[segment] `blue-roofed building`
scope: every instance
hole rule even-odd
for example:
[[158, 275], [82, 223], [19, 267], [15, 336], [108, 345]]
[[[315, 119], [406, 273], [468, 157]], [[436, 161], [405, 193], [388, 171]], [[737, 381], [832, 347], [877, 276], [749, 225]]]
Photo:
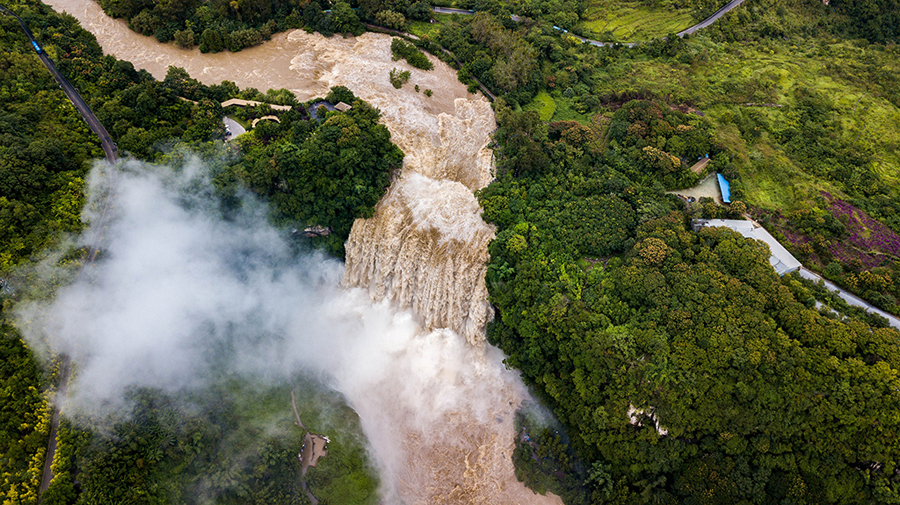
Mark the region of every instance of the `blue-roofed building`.
[[717, 174], [718, 183], [722, 197], [722, 201], [725, 203], [731, 203], [730, 196], [730, 184], [721, 174]]

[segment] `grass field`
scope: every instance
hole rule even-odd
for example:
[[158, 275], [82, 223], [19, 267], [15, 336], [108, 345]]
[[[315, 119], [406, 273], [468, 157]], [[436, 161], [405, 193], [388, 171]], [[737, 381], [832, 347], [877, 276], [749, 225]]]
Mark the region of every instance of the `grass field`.
[[552, 95], [542, 90], [531, 102], [522, 107], [522, 110], [529, 111], [537, 111], [542, 121], [577, 121], [584, 124], [590, 123], [593, 114], [581, 114], [573, 108], [573, 100], [562, 96], [556, 90]]
[[412, 21], [409, 25], [409, 33], [422, 37], [434, 38], [434, 33], [446, 22], [453, 18], [454, 14], [448, 14], [432, 13], [432, 16], [438, 23], [432, 23], [421, 21]]
[[579, 27], [594, 34], [594, 38], [613, 40], [623, 42], [640, 42], [662, 37], [668, 34], [680, 31], [692, 25], [696, 22], [691, 10], [687, 9], [676, 10], [666, 9], [656, 9], [645, 6], [638, 2], [614, 2], [600, 0], [587, 8]]
[[592, 115], [581, 114], [573, 108], [574, 103], [572, 99], [569, 99], [562, 96], [555, 96], [556, 108], [551, 121], [577, 121], [584, 124], [589, 123]]
[[[852, 43], [812, 40], [776, 41], [753, 43], [716, 44], [696, 37], [689, 44], [688, 53], [696, 55], [681, 61], [653, 59], [644, 56], [620, 60], [598, 72], [592, 93], [601, 96], [614, 96], [623, 93], [653, 97], [672, 105], [687, 104], [705, 114], [705, 118], [714, 124], [718, 141], [735, 155], [734, 163], [740, 171], [745, 202], [767, 209], [786, 211], [802, 207], [821, 190], [840, 195], [842, 188], [840, 184], [816, 177], [782, 145], [780, 134], [801, 122], [796, 101], [801, 89], [820, 95], [826, 104], [827, 116], [841, 125], [839, 131], [827, 131], [822, 134], [836, 136], [842, 150], [865, 149], [873, 153], [873, 168], [881, 180], [900, 195], [900, 111], [890, 100], [890, 81], [873, 82], [866, 78], [868, 65], [877, 67], [887, 75], [900, 75], [900, 61], [893, 52], [860, 47]], [[565, 120], [590, 121], [590, 116], [576, 113], [570, 100], [555, 91], [541, 94], [522, 109], [539, 111], [543, 120], [556, 121]], [[747, 104], [776, 104], [781, 107], [751, 106]]]
[[556, 110], [556, 104], [553, 98], [545, 91], [541, 91], [534, 99], [531, 103], [528, 104], [522, 109], [527, 111], [534, 110], [538, 112], [542, 121], [550, 121], [552, 118]]

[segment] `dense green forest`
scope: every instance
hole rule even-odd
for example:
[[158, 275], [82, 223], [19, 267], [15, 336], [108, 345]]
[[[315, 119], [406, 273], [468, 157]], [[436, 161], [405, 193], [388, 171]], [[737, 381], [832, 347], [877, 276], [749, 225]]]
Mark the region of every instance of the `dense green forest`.
[[[617, 37], [593, 21], [596, 11], [628, 2], [459, 0], [453, 5], [478, 11], [473, 16], [432, 16], [429, 3], [398, 0], [212, 2], [102, 2], [104, 9], [142, 33], [204, 51], [239, 50], [290, 28], [359, 35], [367, 22], [420, 35], [415, 44], [459, 66], [459, 79], [475, 88], [475, 78], [495, 94], [497, 181], [479, 194], [486, 220], [498, 226], [486, 279], [497, 316], [487, 335], [561, 420], [561, 435], [537, 425], [514, 453], [520, 477], [536, 489], [557, 491], [568, 503], [894, 503], [899, 501], [897, 331], [805, 280], [774, 275], [764, 248], [726, 230], [691, 231], [691, 218], [750, 216], [762, 223], [805, 264], [890, 312], [900, 313], [900, 18], [897, 0], [844, 1], [750, 0], [695, 37], [651, 40], [634, 48], [589, 46], [553, 28], [611, 41]], [[340, 255], [353, 217], [370, 215], [402, 158], [373, 109], [342, 88], [326, 98], [354, 105], [346, 115], [318, 109], [316, 118], [287, 91], [240, 90], [232, 83], [206, 87], [176, 68], [162, 82], [106, 55], [70, 16], [56, 16], [40, 3], [13, 4], [126, 152], [144, 159], [178, 161], [180, 142], [213, 159], [225, 112], [246, 123], [273, 110], [222, 110], [218, 103], [234, 96], [294, 107], [236, 141], [244, 155], [236, 162], [213, 164], [224, 213], [240, 204], [236, 190], [245, 186], [271, 203], [273, 222], [288, 229], [321, 226], [334, 232], [312, 242]], [[156, 391], [133, 391], [135, 421], [114, 426], [115, 438], [66, 426], [50, 503], [185, 501], [212, 491], [225, 503], [306, 501], [292, 477], [300, 432], [286, 421], [283, 387], [258, 395], [283, 429], [276, 437], [257, 431], [245, 396], [223, 383], [221, 406], [196, 397], [192, 409]], [[82, 227], [79, 217], [89, 160], [100, 155], [98, 144], [33, 54], [11, 18], [0, 17], [0, 115], [0, 277]], [[47, 400], [42, 392], [52, 380], [10, 324], [4, 321], [0, 373], [0, 493], [17, 503], [34, 503], [47, 433]], [[355, 441], [309, 478], [318, 495], [339, 504], [372, 501], [375, 482]], [[711, 160], [702, 175], [719, 171], [731, 181], [735, 203], [726, 208], [708, 200], [691, 206], [667, 192], [697, 183], [690, 164], [708, 154]], [[717, 1], [640, 2], [639, 9], [676, 10], [697, 21], [718, 8]], [[263, 447], [252, 458], [238, 461], [210, 441], [223, 430], [241, 433], [233, 449]], [[410, 45], [396, 42], [395, 56], [423, 62]], [[20, 295], [4, 295], [3, 316]], [[111, 486], [108, 474], [129, 487]]]
[[[239, 188], [248, 188], [271, 204], [273, 223], [287, 229], [317, 224], [335, 233], [312, 242], [340, 256], [352, 220], [369, 214], [389, 184], [392, 171], [399, 168], [403, 155], [390, 141], [389, 131], [377, 121], [381, 114], [344, 88], [335, 88], [326, 99], [353, 104], [348, 114], [319, 112], [317, 120], [287, 91], [240, 90], [231, 82], [206, 87], [176, 67], [161, 82], [127, 62], [103, 55], [94, 38], [69, 15], [58, 15], [41, 3], [23, 2], [6, 5], [22, 17], [58, 68], [69, 77], [118, 144], [121, 154], [177, 166], [184, 161], [189, 149], [210, 161], [225, 213], [235, 210]], [[53, 363], [41, 364], [12, 323], [12, 314], [19, 301], [52, 296], [54, 288], [31, 269], [45, 252], [65, 242], [64, 237], [82, 230], [85, 181], [93, 159], [103, 157], [97, 140], [39, 60], [13, 17], [0, 16], [0, 271], [0, 330], [0, 493], [4, 504], [36, 503], [49, 430], [48, 396], [56, 380]], [[219, 503], [308, 503], [307, 493], [299, 488], [297, 455], [303, 434], [293, 427], [288, 386], [251, 391], [227, 382], [201, 392], [175, 398], [158, 391], [141, 389], [130, 392], [133, 410], [128, 421], [115, 422], [109, 431], [85, 429], [83, 423], [66, 421], [60, 433], [55, 477], [42, 503], [214, 502]], [[325, 503], [372, 503], [377, 482], [365, 452], [354, 413], [314, 383], [303, 383], [299, 393], [304, 421], [311, 428], [340, 435], [329, 447], [330, 455], [306, 476], [311, 489]], [[235, 97], [295, 106], [291, 112], [279, 114], [281, 123], [264, 122], [233, 146], [246, 154], [241, 158], [223, 154], [222, 101]], [[74, 273], [83, 260], [84, 249], [67, 250], [56, 265]], [[246, 122], [272, 112], [265, 105], [253, 110], [228, 111]], [[276, 437], [267, 430], [277, 421], [283, 429]], [[336, 417], [321, 417], [316, 407], [324, 407]], [[225, 432], [230, 434], [229, 444], [219, 444]], [[282, 172], [277, 178], [267, 168], [273, 166]]]
[[[59, 236], [82, 230], [80, 214], [84, 201], [85, 178], [93, 158], [103, 157], [97, 140], [35, 54], [14, 18], [0, 15], [0, 84], [0, 258], [0, 272], [2, 299], [0, 349], [2, 396], [0, 403], [0, 493], [8, 503], [35, 503], [47, 441], [49, 414], [45, 390], [51, 375], [43, 370], [8, 318], [18, 297], [14, 280], [8, 277], [12, 267], [23, 264], [59, 241]], [[128, 139], [147, 135], [166, 138], [192, 130], [200, 138], [212, 136], [218, 116], [205, 123], [201, 108], [184, 107], [182, 102], [164, 93], [148, 74], [136, 72], [131, 64], [103, 56], [91, 35], [80, 28], [73, 17], [56, 15], [44, 5], [7, 5], [18, 12], [41, 40], [46, 40], [46, 50], [80, 90], [124, 149], [135, 149], [136, 145]], [[151, 113], [138, 115], [129, 109], [145, 99], [153, 101]], [[162, 105], [181, 107], [168, 115]], [[178, 122], [166, 121], [177, 116]]]
[[[732, 182], [733, 195], [804, 263], [889, 312], [898, 313], [898, 261], [900, 257], [900, 160], [896, 122], [900, 114], [900, 56], [897, 45], [873, 44], [866, 40], [847, 40], [850, 19], [818, 3], [750, 0], [705, 31], [687, 39], [656, 40], [634, 48], [589, 46], [559, 33], [545, 22], [516, 22], [484, 13], [445, 20], [427, 36], [453, 51], [463, 63], [458, 75], [465, 81], [473, 76], [503, 98], [513, 109], [537, 112], [540, 121], [552, 124], [574, 121], [595, 132], [591, 150], [621, 150], [644, 153], [638, 164], [654, 163], [671, 171], [651, 171], [638, 178], [658, 177], [667, 190], [692, 184], [692, 174], [684, 170], [705, 153], [712, 158], [704, 173], [721, 172]], [[623, 121], [621, 106], [636, 97], [656, 103], [654, 114], [670, 117]], [[554, 157], [547, 149], [522, 144], [508, 149], [531, 149], [534, 156], [521, 158], [539, 171], [544, 157]], [[692, 146], [701, 130], [710, 134], [706, 142]], [[690, 128], [697, 127], [689, 136], [670, 128]], [[671, 119], [677, 113], [686, 112], [692, 120]], [[625, 138], [622, 127], [638, 129]]]
[[[117, 422], [104, 433], [86, 431], [65, 420], [59, 436], [61, 448], [54, 464], [55, 477], [41, 502], [50, 505], [104, 503], [217, 503], [221, 504], [268, 503], [307, 505], [311, 501], [301, 485], [301, 466], [298, 458], [303, 440], [303, 429], [297, 426], [291, 404], [291, 388], [286, 385], [264, 385], [226, 377], [201, 391], [187, 392], [175, 396], [152, 390], [143, 389], [131, 391], [128, 396], [132, 406], [126, 421]], [[306, 427], [331, 437], [327, 455], [306, 476], [310, 489], [322, 503], [374, 503], [377, 478], [372, 468], [367, 465], [356, 414], [324, 386], [295, 377], [299, 413]]]
[[280, 122], [262, 121], [250, 132], [235, 140], [243, 155], [238, 162], [230, 165], [216, 175], [216, 182], [226, 201], [237, 202], [236, 193], [240, 188], [249, 188], [270, 203], [276, 225], [329, 228], [332, 233], [313, 241], [339, 257], [343, 257], [343, 245], [349, 235], [354, 219], [372, 216], [375, 205], [389, 186], [392, 172], [400, 169], [403, 153], [390, 142], [390, 133], [385, 126], [378, 124], [380, 112], [357, 98], [346, 87], [336, 87], [324, 98], [332, 103], [344, 102], [353, 106], [347, 113], [325, 111], [325, 107], [320, 107], [315, 118], [311, 118], [307, 107], [314, 109], [319, 100], [312, 100], [303, 106], [291, 98], [294, 108], [280, 117]]
[[[569, 429], [574, 454], [581, 458], [580, 481], [561, 480], [562, 493], [571, 503], [774, 503], [886, 503], [898, 499], [896, 426], [891, 425], [899, 409], [897, 332], [863, 315], [842, 322], [814, 311], [815, 293], [793, 276], [779, 278], [768, 263], [768, 249], [726, 229], [691, 230], [689, 220], [706, 212], [665, 193], [653, 168], [633, 159], [625, 148], [592, 155], [577, 125], [543, 127], [535, 112], [517, 113], [499, 103], [497, 138], [502, 147], [501, 178], [479, 194], [486, 220], [498, 226], [487, 276], [490, 298], [500, 316], [489, 326], [488, 339], [508, 353], [507, 364], [520, 370]], [[545, 158], [536, 172], [530, 152], [566, 152], [559, 160]], [[655, 108], [645, 102], [629, 102], [619, 110], [647, 112]], [[549, 450], [544, 458], [556, 458], [554, 468], [565, 467], [566, 452]], [[541, 145], [534, 151], [521, 147], [524, 141]]]
[[[504, 97], [494, 104], [500, 128], [495, 136], [498, 180], [480, 193], [485, 219], [499, 226], [486, 279], [498, 317], [489, 328], [488, 339], [508, 353], [507, 364], [520, 370], [569, 430], [563, 440], [534, 425], [530, 442], [520, 442], [515, 455], [521, 478], [537, 489], [553, 489], [569, 503], [890, 503], [898, 500], [897, 440], [885, 423], [898, 412], [896, 334], [884, 320], [847, 307], [824, 289], [791, 275], [780, 280], [770, 268], [766, 250], [727, 230], [690, 231], [690, 218], [755, 216], [808, 265], [891, 312], [897, 313], [900, 239], [896, 121], [900, 114], [897, 46], [870, 44], [884, 39], [841, 41], [887, 19], [854, 19], [845, 8], [785, 2], [747, 2], [708, 31], [691, 39], [657, 41], [632, 49], [587, 47], [538, 23], [529, 26], [482, 14], [446, 23], [431, 35], [464, 61], [461, 78], [473, 75]], [[705, 171], [725, 173], [739, 202], [723, 208], [709, 201], [688, 205], [664, 191], [696, 182], [686, 167], [705, 153], [712, 159]], [[516, 46], [520, 58], [504, 58], [503, 49]]]

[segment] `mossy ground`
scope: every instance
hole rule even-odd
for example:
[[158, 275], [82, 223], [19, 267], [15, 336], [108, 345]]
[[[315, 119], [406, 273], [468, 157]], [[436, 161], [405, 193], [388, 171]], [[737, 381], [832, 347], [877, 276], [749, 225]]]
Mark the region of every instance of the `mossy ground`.
[[542, 121], [549, 121], [552, 119], [557, 108], [556, 103], [551, 95], [545, 91], [542, 91], [537, 94], [532, 102], [523, 107], [523, 110], [529, 111], [533, 110], [538, 112]]
[[451, 20], [456, 15], [450, 14], [432, 13], [432, 18], [436, 20], [436, 23], [432, 23], [424, 21], [414, 21], [410, 22], [408, 32], [420, 37], [427, 37], [431, 39], [435, 38], [435, 32], [445, 23]]

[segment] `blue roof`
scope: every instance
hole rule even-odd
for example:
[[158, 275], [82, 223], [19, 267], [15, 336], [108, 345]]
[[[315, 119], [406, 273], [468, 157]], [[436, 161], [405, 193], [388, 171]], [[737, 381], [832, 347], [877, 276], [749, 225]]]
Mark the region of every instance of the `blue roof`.
[[718, 183], [722, 197], [723, 203], [731, 203], [730, 196], [730, 184], [721, 174], [717, 174]]

